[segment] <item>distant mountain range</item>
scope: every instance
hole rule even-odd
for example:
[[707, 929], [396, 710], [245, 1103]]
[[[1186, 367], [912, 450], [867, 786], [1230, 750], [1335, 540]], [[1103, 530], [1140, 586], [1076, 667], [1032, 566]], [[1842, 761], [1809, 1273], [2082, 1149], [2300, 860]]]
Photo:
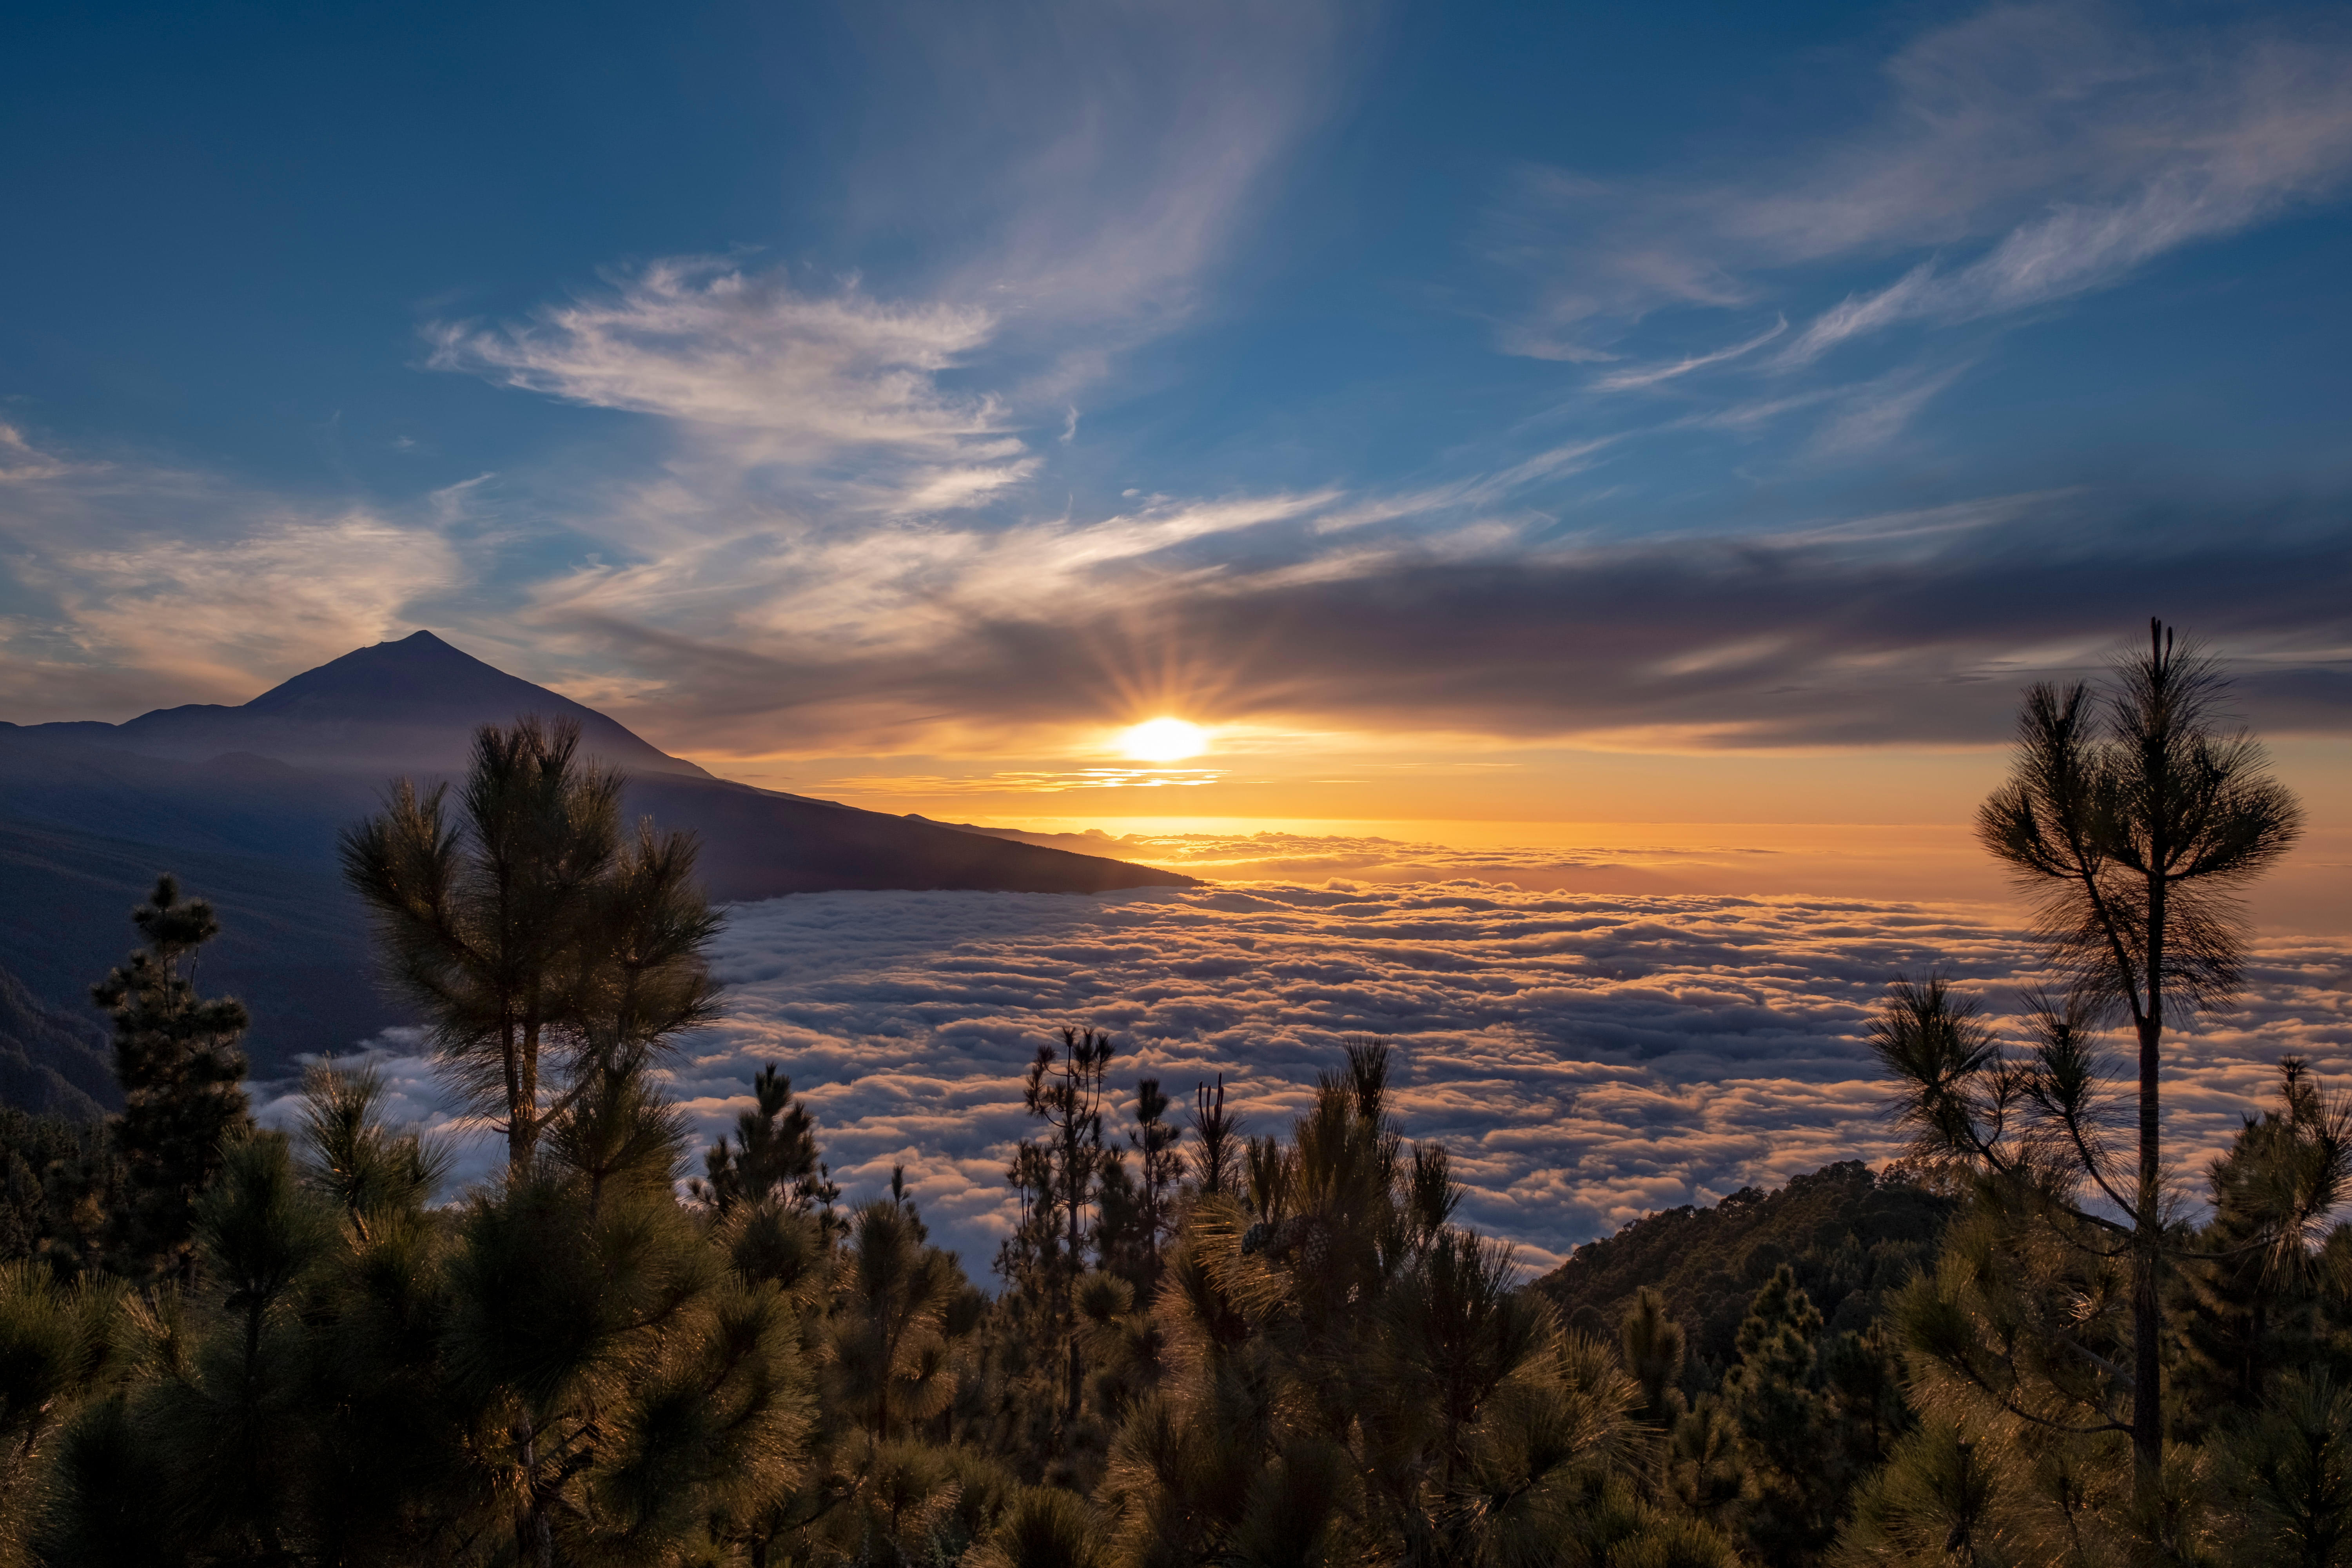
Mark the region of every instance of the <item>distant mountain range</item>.
[[[128, 912], [165, 869], [221, 910], [225, 935], [207, 953], [205, 986], [241, 995], [256, 1016], [249, 1048], [257, 1072], [284, 1071], [300, 1052], [341, 1048], [404, 1019], [375, 987], [360, 909], [341, 885], [333, 854], [336, 831], [375, 805], [394, 774], [426, 782], [462, 771], [474, 730], [529, 714], [577, 721], [586, 750], [627, 775], [625, 810], [700, 837], [703, 875], [713, 898], [731, 901], [834, 889], [935, 889], [1077, 893], [1193, 883], [1181, 874], [740, 784], [663, 752], [604, 714], [498, 669], [425, 631], [356, 651], [294, 678], [241, 706], [192, 705], [152, 711], [123, 723], [0, 724], [0, 975], [12, 970], [30, 997], [62, 1017], [91, 1017], [86, 989], [133, 943]], [[0, 1005], [0, 1099], [6, 1095], [12, 1014]]]

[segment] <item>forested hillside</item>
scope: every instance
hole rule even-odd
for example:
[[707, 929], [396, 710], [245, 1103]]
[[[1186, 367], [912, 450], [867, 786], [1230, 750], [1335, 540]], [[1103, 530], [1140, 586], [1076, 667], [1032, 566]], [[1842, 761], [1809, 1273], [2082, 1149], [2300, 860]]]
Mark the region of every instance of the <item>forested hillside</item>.
[[121, 1100], [105, 1049], [105, 1035], [89, 1018], [76, 1016], [40, 1000], [10, 971], [0, 967], [0, 1105], [70, 1120], [96, 1121], [108, 1108], [120, 1109]]
[[1709, 1206], [1685, 1206], [1649, 1215], [1581, 1248], [1536, 1284], [1580, 1331], [1607, 1335], [1645, 1288], [1658, 1292], [1670, 1314], [1685, 1327], [1696, 1365], [1714, 1378], [1737, 1358], [1737, 1335], [1754, 1294], [1786, 1263], [1832, 1332], [1859, 1331], [1881, 1316], [1887, 1297], [1931, 1260], [1957, 1198], [1893, 1167], [1882, 1176], [1857, 1161], [1793, 1178], [1787, 1187], [1768, 1193], [1747, 1187]]

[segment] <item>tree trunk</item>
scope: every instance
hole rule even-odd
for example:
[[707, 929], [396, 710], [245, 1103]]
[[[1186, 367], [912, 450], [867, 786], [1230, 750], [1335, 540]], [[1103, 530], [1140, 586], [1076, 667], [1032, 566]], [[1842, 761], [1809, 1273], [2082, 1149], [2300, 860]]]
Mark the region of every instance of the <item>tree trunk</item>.
[[1086, 1177], [1076, 1124], [1077, 1102], [1074, 1089], [1071, 1110], [1071, 1122], [1065, 1152], [1065, 1168], [1067, 1180], [1068, 1249], [1065, 1277], [1065, 1316], [1068, 1331], [1066, 1420], [1076, 1421], [1081, 1405], [1082, 1375], [1074, 1288], [1081, 1270], [1081, 1212]]
[[523, 1130], [521, 1143], [521, 1163], [526, 1168], [535, 1154], [536, 1141], [541, 1130], [538, 1097], [538, 1066], [542, 1024], [542, 1016], [536, 982], [533, 983], [530, 1010], [525, 1021], [520, 1046], [520, 1078], [521, 1096], [516, 1121]]
[[501, 1059], [509, 1120], [508, 1132], [510, 1173], [519, 1173], [528, 1165], [530, 1154], [528, 1125], [520, 1108], [524, 1105], [520, 1058], [514, 1020], [509, 1016], [501, 1025]]
[[2159, 1481], [2164, 1434], [2161, 1379], [2163, 1219], [2160, 1184], [2160, 1072], [2165, 952], [2166, 893], [2163, 868], [2168, 848], [2159, 827], [2151, 837], [2144, 1015], [2138, 1022], [2139, 1152], [2133, 1277], [2134, 1375], [2132, 1436], [2135, 1460], [2134, 1498], [2144, 1506], [2155, 1503]]
[[2158, 1176], [2158, 1031], [2151, 1024], [2141, 1029], [2140, 1065], [2140, 1114], [2141, 1156], [2133, 1262], [2132, 1307], [2135, 1359], [2132, 1418], [2136, 1495], [2142, 1502], [2152, 1501], [2162, 1454], [2161, 1336], [2162, 1213]]
[[536, 1568], [553, 1568], [554, 1557], [551, 1524], [545, 1500], [541, 1495], [535, 1446], [535, 1426], [526, 1413], [512, 1430], [519, 1442], [520, 1466], [523, 1475], [524, 1505], [516, 1517], [517, 1554], [519, 1561], [531, 1564]]

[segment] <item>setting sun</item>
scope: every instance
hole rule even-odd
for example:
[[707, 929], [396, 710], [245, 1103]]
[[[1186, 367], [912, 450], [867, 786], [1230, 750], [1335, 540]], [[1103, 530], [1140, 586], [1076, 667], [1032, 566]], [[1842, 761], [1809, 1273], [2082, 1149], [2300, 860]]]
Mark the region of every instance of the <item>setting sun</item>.
[[1178, 719], [1163, 717], [1136, 724], [1123, 732], [1120, 741], [1122, 753], [1132, 760], [1157, 763], [1171, 763], [1198, 756], [1208, 749], [1209, 733], [1200, 726]]

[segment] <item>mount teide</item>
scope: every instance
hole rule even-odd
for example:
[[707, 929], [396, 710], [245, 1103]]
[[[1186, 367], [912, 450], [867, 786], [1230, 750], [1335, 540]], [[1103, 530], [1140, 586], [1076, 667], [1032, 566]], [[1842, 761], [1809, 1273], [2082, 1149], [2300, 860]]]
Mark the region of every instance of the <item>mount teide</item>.
[[358, 906], [340, 885], [333, 853], [337, 829], [373, 806], [394, 774], [428, 781], [461, 771], [474, 729], [528, 714], [577, 721], [585, 749], [627, 775], [626, 810], [701, 837], [703, 874], [713, 898], [734, 901], [832, 889], [930, 889], [1082, 893], [1192, 882], [1178, 873], [1030, 845], [724, 781], [656, 748], [604, 714], [481, 662], [427, 632], [347, 654], [239, 706], [195, 705], [152, 711], [124, 723], [0, 724], [0, 967], [16, 972], [35, 994], [63, 1008], [86, 1009], [86, 988], [131, 944], [126, 911], [167, 868], [221, 910], [226, 931], [204, 984], [243, 995], [256, 1014], [250, 1046], [257, 1071], [281, 1070], [299, 1052], [342, 1049], [402, 1018], [377, 993]]
[[298, 676], [240, 706], [195, 704], [152, 711], [120, 725], [78, 721], [0, 729], [26, 736], [70, 738], [153, 757], [196, 761], [243, 752], [319, 771], [419, 773], [462, 771], [475, 728], [528, 713], [578, 721], [586, 749], [631, 774], [660, 773], [710, 779], [705, 770], [663, 752], [600, 712], [467, 655], [425, 630], [403, 639], [359, 649]]

